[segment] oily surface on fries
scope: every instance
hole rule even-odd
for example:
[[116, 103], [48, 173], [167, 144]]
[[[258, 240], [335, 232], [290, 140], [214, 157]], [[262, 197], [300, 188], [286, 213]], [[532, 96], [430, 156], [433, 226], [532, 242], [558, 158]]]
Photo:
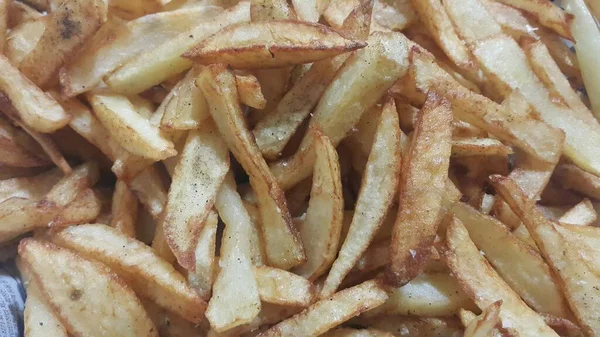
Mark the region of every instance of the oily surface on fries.
[[0, 0], [0, 258], [18, 266], [27, 296], [21, 329], [27, 337], [95, 337], [118, 336], [155, 337], [317, 337], [600, 336], [600, 105], [598, 4], [591, 0], [29, 0]]

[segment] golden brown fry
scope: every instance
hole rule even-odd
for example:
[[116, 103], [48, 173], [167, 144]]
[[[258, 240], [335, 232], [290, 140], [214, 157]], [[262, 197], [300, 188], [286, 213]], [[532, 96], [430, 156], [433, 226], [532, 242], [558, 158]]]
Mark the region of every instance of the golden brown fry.
[[138, 200], [129, 189], [129, 187], [121, 180], [117, 180], [113, 197], [112, 198], [112, 218], [109, 225], [117, 229], [126, 235], [132, 237], [136, 237], [136, 225], [138, 213]]
[[163, 116], [161, 122], [161, 128], [168, 131], [198, 129], [206, 119], [210, 117], [206, 100], [200, 89], [195, 85], [195, 81], [201, 70], [199, 67], [195, 67], [190, 70], [180, 82], [174, 87], [165, 100], [167, 99]]
[[241, 111], [233, 74], [222, 66], [216, 65], [210, 65], [203, 70], [196, 83], [200, 87], [207, 98], [211, 114], [222, 136], [235, 157], [245, 169], [250, 177], [250, 182], [257, 196], [261, 215], [263, 236], [265, 241], [267, 258], [270, 265], [283, 269], [288, 269], [303, 262], [305, 257], [302, 245], [286, 206], [283, 191], [279, 187], [261, 155], [251, 134], [247, 128]]
[[293, 10], [286, 0], [252, 0], [251, 9], [251, 14], [252, 22], [260, 22], [277, 20], [286, 19], [294, 19], [296, 18], [295, 14]]
[[367, 249], [385, 218], [387, 212], [397, 192], [401, 164], [400, 147], [400, 133], [398, 119], [394, 101], [388, 98], [378, 122], [369, 156], [362, 179], [363, 180], [348, 233], [345, 238], [337, 257], [328, 274], [321, 291], [320, 297], [327, 297], [332, 295], [337, 289], [347, 274]]
[[490, 181], [496, 190], [510, 206], [513, 211], [520, 217], [540, 251], [561, 281], [560, 284], [563, 289], [567, 300], [582, 330], [585, 335], [593, 335], [600, 332], [600, 309], [598, 299], [600, 295], [600, 277], [596, 275], [574, 246], [563, 237], [552, 222], [544, 218], [535, 205], [511, 179], [495, 175], [490, 177]]
[[61, 178], [64, 175], [57, 169], [55, 169], [29, 177], [19, 177], [0, 180], [0, 202], [4, 201], [10, 198], [14, 197], [37, 201], [41, 200]]
[[4, 165], [16, 167], [33, 167], [48, 166], [49, 162], [47, 157], [41, 152], [33, 138], [3, 119], [0, 119], [0, 162]]
[[487, 156], [503, 156], [505, 157], [513, 153], [512, 148], [495, 139], [489, 138], [464, 138], [462, 139], [452, 140], [452, 157]]
[[[30, 270], [34, 279], [40, 286], [45, 298], [55, 310], [63, 323], [72, 334], [79, 335], [111, 335], [145, 337], [157, 337], [158, 333], [141, 304], [131, 289], [105, 266], [97, 262], [91, 262], [66, 249], [58, 247], [50, 243], [31, 239], [25, 239], [20, 242], [19, 249], [19, 254]], [[98, 324], [99, 318], [103, 318], [104, 324]]]
[[56, 82], [58, 71], [62, 64], [76, 52], [79, 47], [99, 29], [106, 19], [107, 12], [106, 3], [100, 0], [66, 0], [54, 11], [50, 15], [44, 31], [35, 47], [19, 64], [19, 70], [33, 82], [43, 88], [47, 88]]
[[360, 317], [356, 320], [357, 323], [367, 325], [374, 328], [391, 333], [395, 335], [400, 331], [405, 332], [409, 336], [436, 337], [450, 337], [458, 335], [462, 335], [463, 331], [460, 321], [455, 317], [450, 318], [446, 317], [442, 318], [430, 317], [404, 316], [387, 316], [385, 317], [376, 317], [367, 319]]
[[11, 64], [17, 67], [25, 57], [36, 45], [44, 31], [47, 23], [46, 17], [38, 20], [27, 21], [11, 29], [8, 35], [4, 55], [10, 60]]
[[520, 336], [558, 336], [551, 328], [546, 325], [542, 317], [528, 307], [512, 289], [501, 279], [487, 262], [470, 239], [467, 231], [459, 219], [453, 218], [447, 230], [447, 247], [444, 252], [444, 257], [453, 274], [464, 291], [472, 298], [479, 308], [485, 309], [497, 301], [503, 300], [499, 315], [502, 326], [508, 327]]
[[175, 254], [180, 265], [189, 270], [193, 270], [195, 265], [195, 252], [199, 235], [212, 208], [221, 184], [229, 170], [229, 152], [214, 123], [209, 121], [198, 131], [190, 131], [176, 168], [170, 188], [162, 226], [168, 243]]
[[109, 9], [111, 13], [118, 16], [128, 20], [134, 19], [160, 10], [162, 6], [160, 0], [112, 0], [109, 5]]
[[[29, 134], [40, 146], [46, 154], [52, 161], [55, 165], [61, 169], [65, 174], [69, 174], [73, 171], [70, 166], [52, 139], [47, 135], [34, 130], [21, 121], [15, 120], [15, 123]], [[0, 92], [0, 96], [2, 95]]]
[[564, 38], [572, 40], [571, 31], [571, 22], [573, 19], [573, 15], [564, 12], [561, 8], [554, 4], [549, 0], [537, 0], [533, 1], [521, 0], [494, 0], [521, 10], [534, 17], [543, 25], [551, 29]]
[[324, 274], [334, 261], [338, 250], [343, 219], [343, 212], [344, 204], [338, 155], [335, 149], [327, 137], [322, 134], [317, 128], [309, 131], [315, 133], [314, 140], [316, 157], [309, 203], [304, 221], [299, 228], [299, 233], [302, 240], [307, 260], [305, 263], [293, 269], [294, 273], [298, 274], [312, 281]]
[[216, 245], [217, 237], [218, 215], [214, 210], [211, 210], [198, 237], [197, 244], [195, 250], [195, 265], [194, 270], [188, 273], [188, 283], [204, 298], [210, 298], [214, 278], [216, 274], [218, 257], [216, 255]]
[[591, 197], [596, 198], [600, 198], [600, 177], [583, 170], [576, 165], [568, 163], [562, 163], [557, 166], [552, 175], [553, 179], [565, 187]]
[[364, 47], [366, 43], [347, 39], [338, 33], [323, 25], [288, 21], [272, 21], [261, 23], [245, 23], [226, 28], [205, 40], [200, 44], [183, 54], [183, 56], [201, 64], [222, 63], [237, 69], [258, 68], [274, 68], [297, 64], [308, 63], [328, 58]]
[[260, 84], [258, 80], [254, 75], [250, 74], [235, 74], [237, 89], [240, 97], [240, 101], [244, 104], [250, 107], [257, 109], [264, 109], [266, 105], [266, 100], [262, 93]]
[[44, 15], [30, 5], [20, 2], [11, 2], [13, 3], [7, 1], [9, 7], [8, 8], [10, 15], [8, 18], [8, 28], [12, 29], [17, 26], [25, 22], [36, 20], [44, 16]]
[[345, 289], [328, 298], [323, 299], [312, 305], [302, 312], [288, 319], [283, 321], [257, 336], [261, 337], [288, 336], [308, 337], [312, 336], [316, 337], [334, 327], [363, 312], [378, 306], [382, 304], [387, 298], [387, 294], [375, 280], [370, 280], [354, 287]]
[[163, 211], [167, 201], [167, 189], [164, 185], [161, 177], [156, 167], [150, 166], [142, 171], [139, 175], [129, 182], [129, 186], [131, 190], [137, 197], [140, 202], [156, 220]]
[[434, 93], [430, 93], [424, 106], [419, 115], [410, 148], [402, 165], [402, 174], [400, 182], [400, 192], [399, 211], [392, 234], [392, 242], [390, 248], [390, 256], [391, 264], [386, 273], [388, 281], [397, 286], [405, 284], [419, 274], [430, 256], [430, 249], [436, 234], [439, 223], [444, 215], [440, 212], [444, 187], [447, 177], [451, 147], [451, 129], [452, 113], [449, 102]]
[[262, 302], [271, 303], [282, 305], [291, 306], [306, 307], [312, 303], [315, 294], [311, 282], [304, 278], [295, 274], [280, 269], [264, 266], [254, 267], [254, 275], [256, 279], [258, 287], [258, 291]]
[[481, 315], [475, 318], [466, 326], [465, 331], [464, 337], [487, 337], [498, 332], [493, 330], [495, 330], [495, 326], [499, 323], [500, 319], [499, 315], [500, 313], [500, 309], [502, 304], [502, 300], [496, 302], [484, 309]]

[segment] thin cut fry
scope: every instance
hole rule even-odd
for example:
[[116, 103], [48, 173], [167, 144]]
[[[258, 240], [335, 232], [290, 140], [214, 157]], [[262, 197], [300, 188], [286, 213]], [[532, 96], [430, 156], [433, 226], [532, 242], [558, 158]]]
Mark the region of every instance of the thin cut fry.
[[174, 173], [165, 210], [163, 228], [166, 238], [180, 265], [189, 270], [193, 270], [195, 266], [195, 250], [200, 233], [213, 205], [220, 186], [229, 169], [229, 152], [214, 123], [210, 122], [204, 124], [201, 130], [190, 132]]
[[[138, 299], [128, 286], [105, 266], [99, 263], [87, 261], [74, 253], [49, 243], [32, 239], [25, 239], [20, 242], [19, 249], [19, 254], [30, 270], [34, 279], [40, 286], [45, 298], [56, 311], [62, 322], [72, 334], [89, 336], [96, 335], [117, 335], [127, 337], [157, 337], [158, 333]], [[104, 324], [98, 324], [99, 317], [103, 317]]]
[[314, 290], [311, 282], [300, 276], [280, 269], [264, 266], [254, 267], [254, 275], [256, 279], [258, 287], [258, 291], [262, 302], [278, 304], [280, 305], [306, 307], [313, 301], [314, 294]]
[[451, 147], [451, 127], [452, 115], [449, 102], [434, 93], [430, 93], [424, 106], [419, 115], [410, 148], [402, 165], [402, 175], [400, 183], [400, 192], [399, 211], [392, 234], [392, 242], [390, 248], [390, 256], [391, 264], [385, 275], [393, 285], [400, 286], [405, 284], [420, 273], [430, 256], [431, 246], [435, 237], [439, 223], [444, 215], [440, 212], [444, 187], [447, 177]]
[[110, 226], [117, 229], [126, 235], [131, 237], [135, 237], [138, 211], [138, 203], [137, 199], [129, 189], [129, 188], [122, 180], [118, 180], [115, 186], [115, 190], [112, 198], [112, 218], [110, 224]]
[[393, 99], [388, 99], [379, 120], [367, 163], [362, 177], [363, 181], [356, 204], [349, 231], [335, 261], [332, 266], [322, 288], [320, 297], [327, 297], [332, 295], [337, 289], [347, 274], [367, 249], [385, 218], [386, 213], [396, 195], [400, 171], [400, 134], [398, 118]]
[[262, 229], [266, 247], [267, 259], [270, 265], [283, 269], [288, 269], [305, 261], [303, 248], [286, 206], [283, 192], [278, 186], [260, 153], [247, 127], [239, 104], [234, 75], [222, 66], [212, 64], [203, 70], [196, 83], [200, 87], [207, 98], [211, 114], [222, 136], [235, 157], [245, 169], [250, 177], [250, 182], [258, 199], [262, 222]]

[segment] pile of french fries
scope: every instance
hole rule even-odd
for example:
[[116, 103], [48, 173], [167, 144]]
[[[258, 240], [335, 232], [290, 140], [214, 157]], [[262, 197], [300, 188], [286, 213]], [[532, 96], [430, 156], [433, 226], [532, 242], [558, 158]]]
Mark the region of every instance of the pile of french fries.
[[0, 0], [0, 251], [4, 260], [15, 257], [27, 290], [24, 325], [25, 337], [110, 336], [152, 337], [313, 336], [342, 337], [441, 336], [600, 336], [600, 85], [599, 1], [565, 0], [559, 5], [546, 0], [125, 0]]

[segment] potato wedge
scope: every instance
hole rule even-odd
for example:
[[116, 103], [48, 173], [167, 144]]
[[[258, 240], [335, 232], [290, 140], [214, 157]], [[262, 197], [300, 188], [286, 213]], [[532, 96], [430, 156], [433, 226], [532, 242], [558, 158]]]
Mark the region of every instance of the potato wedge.
[[598, 214], [595, 210], [593, 205], [589, 199], [584, 199], [583, 201], [574, 206], [570, 209], [557, 220], [561, 223], [569, 224], [573, 225], [586, 226], [594, 224], [598, 218]]
[[385, 303], [378, 307], [364, 314], [365, 317], [389, 316], [398, 315], [410, 315], [428, 317], [451, 317], [455, 315], [461, 307], [470, 310], [476, 310], [477, 308], [470, 298], [463, 292], [456, 281], [447, 273], [423, 273], [401, 287], [393, 288], [389, 291], [389, 296]]
[[124, 96], [117, 94], [99, 92], [90, 94], [88, 98], [97, 117], [102, 123], [111, 133], [112, 137], [125, 149], [133, 154], [158, 161], [167, 158], [176, 154], [173, 143], [162, 135], [157, 127], [151, 125], [149, 121], [137, 113], [129, 100]]
[[449, 102], [434, 93], [430, 93], [424, 106], [419, 114], [410, 148], [402, 165], [402, 175], [400, 179], [400, 193], [399, 210], [392, 234], [392, 240], [390, 248], [390, 258], [391, 264], [386, 273], [386, 279], [395, 286], [400, 286], [407, 283], [421, 272], [430, 255], [430, 249], [436, 234], [439, 223], [444, 215], [440, 212], [444, 187], [447, 177], [451, 147], [451, 129], [452, 113]]
[[301, 337], [318, 336], [332, 328], [363, 312], [381, 305], [387, 298], [387, 294], [375, 280], [371, 280], [351, 288], [344, 289], [328, 298], [323, 299], [315, 303], [300, 313], [274, 326], [258, 335], [260, 337], [283, 336], [296, 336]]
[[369, 156], [363, 175], [363, 181], [356, 204], [350, 227], [336, 259], [331, 268], [322, 288], [320, 296], [325, 297], [331, 296], [337, 289], [347, 274], [367, 249], [385, 218], [386, 214], [396, 194], [399, 180], [401, 162], [400, 149], [400, 132], [398, 118], [393, 99], [388, 99], [386, 102], [378, 122]]
[[236, 83], [241, 102], [246, 105], [253, 108], [258, 109], [264, 109], [266, 106], [266, 100], [261, 91], [261, 87], [259, 81], [254, 75], [250, 74], [236, 74]]
[[308, 63], [332, 57], [336, 55], [365, 47], [364, 42], [347, 39], [338, 33], [323, 25], [288, 21], [269, 21], [271, 22], [243, 23], [225, 28], [188, 51], [182, 55], [200, 64], [222, 63], [237, 69], [260, 68], [275, 68], [298, 64]]
[[[87, 261], [76, 254], [66, 249], [58, 247], [50, 243], [31, 239], [25, 239], [20, 242], [19, 249], [19, 254], [30, 270], [35, 281], [39, 284], [44, 297], [55, 310], [62, 322], [72, 334], [81, 335], [109, 335], [158, 337], [157, 331], [141, 304], [131, 289], [105, 266], [97, 262]], [[98, 324], [99, 317], [104, 317], [103, 324]]]
[[0, 55], [0, 108], [5, 114], [10, 114], [13, 119], [21, 121], [26, 125], [39, 132], [52, 132], [63, 127], [68, 123], [70, 118], [59, 104], [51, 97], [43, 92], [29, 80], [23, 74], [13, 67], [5, 56]]
[[563, 289], [567, 300], [582, 330], [585, 335], [593, 335], [600, 332], [599, 318], [600, 310], [595, 299], [600, 295], [600, 277], [594, 273], [575, 247], [566, 240], [555, 227], [551, 221], [544, 218], [532, 201], [528, 199], [516, 184], [508, 178], [495, 175], [490, 177], [491, 183], [496, 190], [510, 206], [515, 213], [520, 217], [540, 251], [561, 281], [560, 284]]
[[250, 176], [250, 182], [258, 199], [261, 218], [265, 220], [261, 224], [266, 247], [267, 260], [271, 266], [288, 269], [305, 261], [305, 257], [302, 245], [286, 206], [283, 191], [279, 187], [261, 155], [247, 127], [239, 104], [234, 75], [222, 66], [218, 65], [212, 65], [205, 68], [200, 75], [196, 83], [200, 87], [207, 98], [211, 114], [222, 136], [235, 157]]
[[500, 317], [499, 317], [502, 300], [496, 302], [484, 309], [481, 315], [473, 319], [465, 328], [465, 332], [464, 337], [477, 337], [496, 336], [499, 331], [495, 331], [495, 327], [500, 321]]
[[306, 307], [312, 303], [314, 296], [314, 290], [311, 282], [304, 278], [290, 272], [275, 268], [264, 266], [259, 266], [254, 268], [254, 275], [257, 282], [259, 295], [262, 302], [271, 303], [280, 305]]
[[[104, 225], [94, 224], [73, 226], [52, 234], [51, 239], [55, 244], [68, 248], [91, 260], [96, 260], [107, 265], [126, 281], [131, 288], [142, 296], [152, 299], [159, 305], [176, 313], [191, 322], [198, 323], [203, 319], [203, 314], [207, 304], [199, 296], [186, 282], [185, 278], [174, 269], [170, 264], [158, 257], [151, 248], [136, 240], [125, 235], [116, 229]], [[144, 261], [142, 265], [139, 261]]]
[[101, 0], [66, 0], [54, 11], [50, 13], [45, 29], [34, 48], [23, 59], [19, 64], [19, 70], [36, 85], [42, 88], [50, 87], [56, 82], [59, 69], [67, 59], [72, 57], [81, 45], [97, 31], [106, 19], [107, 11], [107, 5]]
[[199, 235], [208, 216], [220, 187], [229, 169], [229, 152], [214, 123], [210, 122], [203, 124], [202, 130], [190, 131], [184, 148], [174, 174], [165, 210], [163, 228], [168, 243], [177, 258], [180, 265], [189, 270], [193, 270], [195, 266], [195, 251]]
[[250, 2], [242, 1], [236, 5], [215, 16], [210, 20], [205, 21], [157, 46], [149, 52], [141, 54], [131, 59], [104, 80], [112, 90], [127, 94], [139, 93], [167, 79], [184, 71], [192, 66], [192, 62], [180, 55], [213, 34], [227, 26], [242, 22], [248, 22], [250, 18]]
[[188, 283], [204, 298], [210, 298], [214, 278], [216, 274], [218, 257], [216, 254], [217, 228], [218, 224], [218, 214], [213, 210], [211, 210], [198, 237], [197, 244], [195, 250], [195, 265], [194, 270], [188, 273]]
[[131, 237], [135, 237], [138, 212], [138, 203], [137, 199], [129, 189], [129, 188], [122, 180], [118, 180], [115, 186], [115, 190], [112, 199], [112, 208], [111, 210], [112, 218], [110, 222], [110, 226], [117, 229], [126, 235]]
[[542, 25], [551, 29], [564, 38], [572, 40], [573, 38], [571, 34], [571, 23], [574, 19], [573, 15], [567, 13], [557, 6], [548, 0], [538, 0], [534, 1], [520, 0], [494, 0], [518, 9], [536, 18]]
[[[400, 33], [384, 33], [376, 32], [367, 39], [368, 46], [352, 55], [344, 64], [323, 94], [311, 118], [310, 125], [320, 128], [329, 139], [336, 147], [359, 120], [364, 112], [378, 101], [389, 87], [408, 70], [408, 48], [409, 41]], [[283, 189], [288, 189], [311, 174], [311, 168], [314, 163], [314, 153], [312, 149], [312, 139], [310, 133], [303, 139], [299, 150], [290, 158], [272, 164], [270, 168]]]
[[252, 269], [250, 241], [251, 221], [245, 209], [241, 198], [237, 192], [233, 176], [230, 172], [226, 177], [216, 198], [215, 206], [221, 218], [225, 224], [220, 251], [219, 270], [213, 286], [213, 295], [210, 300], [205, 314], [213, 330], [220, 332], [251, 322], [260, 313], [261, 305], [257, 282]]
[[504, 225], [494, 218], [480, 213], [471, 207], [463, 203], [457, 203], [450, 212], [465, 225], [474, 244], [484, 253], [487, 260], [504, 280], [530, 307], [541, 313], [545, 313], [564, 318], [571, 318], [571, 313], [560, 287], [556, 284], [551, 270], [539, 254], [531, 249], [525, 244], [512, 235]]
[[207, 5], [153, 14], [125, 23], [117, 21], [110, 21], [101, 28], [96, 35], [85, 44], [77, 58], [63, 67], [60, 72], [60, 80], [63, 94], [71, 97], [92, 89], [99, 84], [102, 78], [129, 60], [143, 53], [148, 52], [180, 34], [188, 31], [200, 21], [219, 14], [222, 10], [220, 7]]
[[340, 170], [337, 152], [327, 137], [321, 134], [319, 129], [313, 129], [308, 132], [314, 132], [316, 157], [309, 203], [305, 220], [299, 228], [299, 233], [303, 243], [307, 261], [303, 264], [293, 269], [294, 273], [313, 281], [325, 273], [335, 259], [339, 244], [342, 226], [344, 205]]
[[501, 279], [487, 262], [470, 239], [467, 231], [463, 224], [457, 218], [453, 218], [447, 230], [447, 247], [444, 251], [444, 256], [449, 267], [463, 289], [483, 311], [498, 300], [503, 300], [499, 315], [502, 326], [509, 328], [520, 336], [558, 336], [544, 321], [542, 317], [528, 307], [512, 289]]

